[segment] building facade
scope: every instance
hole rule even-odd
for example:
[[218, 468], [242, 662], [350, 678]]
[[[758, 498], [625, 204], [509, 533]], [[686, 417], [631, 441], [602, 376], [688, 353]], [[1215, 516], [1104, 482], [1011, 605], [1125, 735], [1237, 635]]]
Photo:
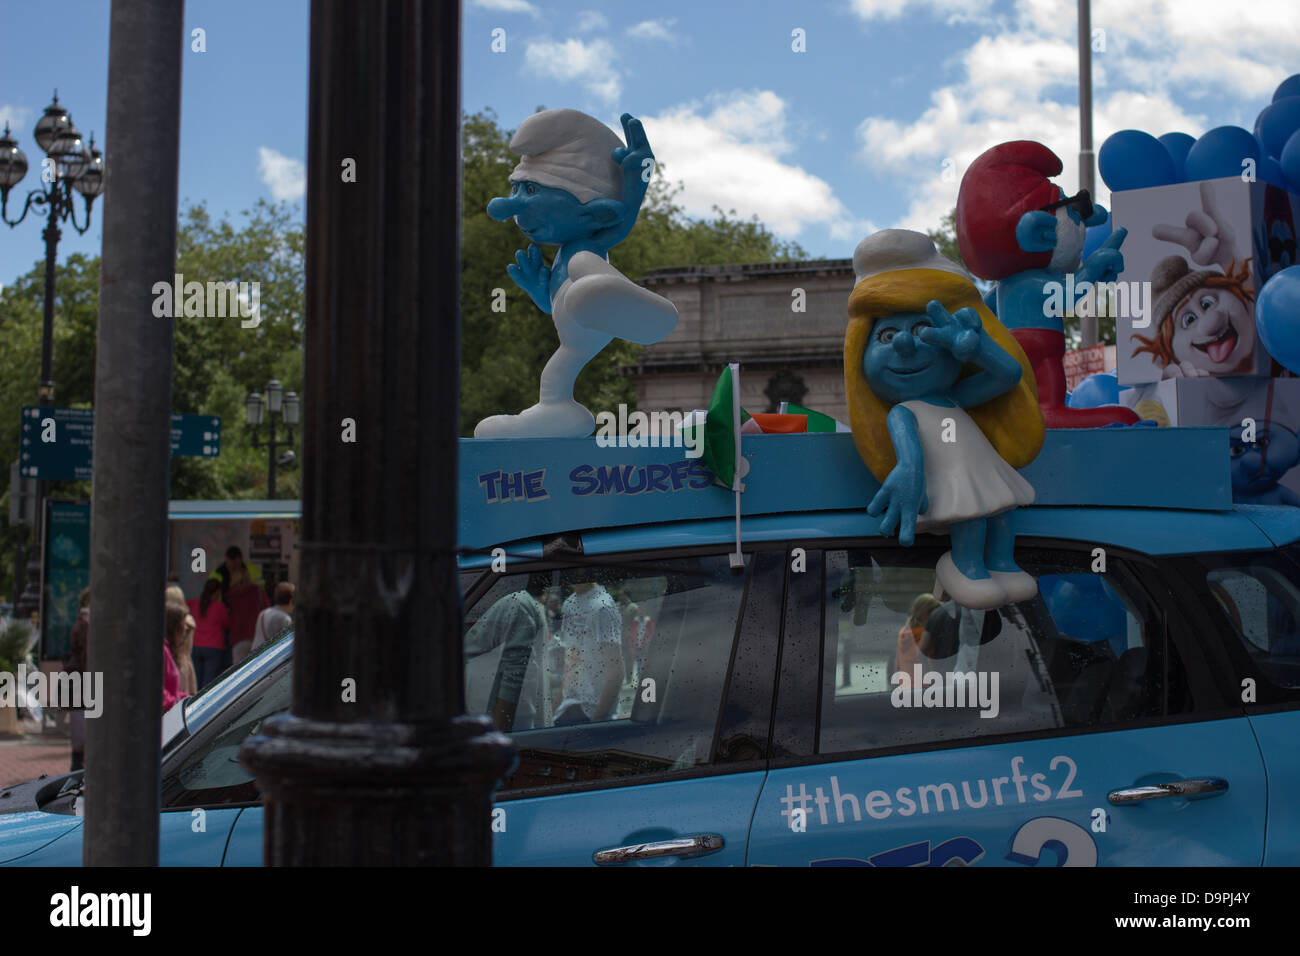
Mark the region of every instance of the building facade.
[[637, 407], [644, 411], [681, 411], [706, 408], [722, 369], [729, 363], [740, 362], [741, 404], [751, 413], [777, 410], [782, 400], [797, 403], [848, 422], [843, 376], [843, 342], [847, 320], [847, 302], [854, 283], [850, 259], [797, 262], [667, 268], [649, 272], [640, 284], [674, 302], [679, 312], [679, 324], [668, 338], [644, 349], [637, 364], [623, 370], [636, 381]]

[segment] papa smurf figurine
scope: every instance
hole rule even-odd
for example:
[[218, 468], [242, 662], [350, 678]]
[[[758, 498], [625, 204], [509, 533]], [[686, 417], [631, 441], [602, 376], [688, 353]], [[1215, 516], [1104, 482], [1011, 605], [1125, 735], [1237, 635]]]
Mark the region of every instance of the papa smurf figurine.
[[948, 529], [953, 547], [940, 560], [935, 572], [945, 592], [963, 606], [984, 610], [1031, 598], [1037, 591], [1037, 581], [1014, 563], [1010, 510], [1034, 502], [1034, 489], [1015, 469], [1033, 461], [1044, 440], [1044, 423], [1036, 398], [1034, 372], [1014, 338], [985, 305], [976, 286], [959, 266], [940, 255], [929, 238], [914, 231], [893, 229], [864, 238], [854, 253], [855, 286], [849, 300], [849, 322], [843, 351], [851, 429], [858, 452], [882, 486], [867, 508], [869, 515], [883, 515], [880, 532], [891, 535], [897, 527], [900, 543], [910, 547], [917, 531]]
[[[542, 311], [552, 315], [561, 344], [541, 373], [539, 403], [516, 415], [497, 415], [477, 423], [476, 438], [539, 437], [586, 437], [594, 430], [594, 416], [573, 398], [573, 386], [583, 366], [617, 336], [643, 345], [660, 341], [674, 330], [679, 315], [673, 303], [634, 284], [608, 263], [607, 252], [631, 232], [647, 189], [654, 158], [640, 121], [625, 113], [622, 117], [627, 146], [599, 120], [573, 109], [556, 109], [535, 113], [521, 123], [509, 146], [522, 158], [510, 177], [510, 195], [490, 200], [487, 213], [499, 222], [512, 218], [531, 242], [506, 272]], [[548, 268], [537, 244], [559, 245], [559, 251]]]
[[1062, 161], [1047, 147], [1031, 140], [999, 144], [977, 157], [962, 178], [956, 210], [956, 232], [963, 261], [976, 277], [997, 281], [996, 313], [1029, 357], [1037, 382], [1038, 398], [1047, 428], [1092, 427], [1118, 423], [1133, 425], [1140, 420], [1132, 410], [1118, 404], [1074, 409], [1065, 405], [1064, 320], [1046, 305], [1053, 289], [1062, 289], [1067, 272], [1075, 275], [1074, 285], [1113, 281], [1124, 268], [1119, 248], [1128, 230], [1119, 228], [1081, 264], [1086, 227], [1106, 223], [1107, 211], [1093, 202], [1085, 189], [1070, 198], [1049, 178], [1062, 172]]

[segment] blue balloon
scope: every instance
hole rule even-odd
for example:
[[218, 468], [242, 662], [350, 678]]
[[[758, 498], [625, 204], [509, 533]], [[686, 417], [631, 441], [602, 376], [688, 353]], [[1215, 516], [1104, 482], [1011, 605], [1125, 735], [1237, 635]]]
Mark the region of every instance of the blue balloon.
[[1085, 235], [1085, 239], [1081, 254], [1081, 259], [1086, 261], [1089, 256], [1100, 247], [1111, 234], [1112, 230], [1112, 218], [1108, 212], [1105, 222], [1097, 226], [1087, 227]]
[[1266, 183], [1283, 189], [1287, 188], [1286, 177], [1278, 160], [1271, 156], [1266, 155], [1261, 158], [1258, 168], [1257, 179]]
[[1273, 97], [1273, 101], [1275, 102], [1285, 97], [1300, 95], [1300, 74], [1296, 74], [1289, 77], [1282, 82], [1277, 89]]
[[1177, 181], [1172, 157], [1162, 143], [1148, 133], [1137, 130], [1121, 130], [1108, 137], [1098, 153], [1098, 167], [1103, 180], [1112, 191], [1119, 191], [1171, 184]]
[[1119, 388], [1116, 372], [1103, 372], [1087, 376], [1077, 384], [1067, 402], [1067, 406], [1073, 408], [1089, 408], [1105, 405], [1119, 404]]
[[1284, 147], [1279, 159], [1281, 170], [1290, 191], [1300, 193], [1300, 131], [1291, 136]]
[[1277, 100], [1261, 113], [1259, 123], [1259, 142], [1263, 145], [1265, 155], [1279, 157], [1287, 141], [1300, 127], [1300, 96], [1291, 96]]
[[1294, 373], [1300, 374], [1300, 265], [1293, 265], [1280, 271], [1267, 280], [1258, 294], [1255, 308], [1257, 329], [1261, 343], [1272, 357]]
[[1165, 147], [1174, 163], [1175, 177], [1175, 182], [1185, 182], [1185, 161], [1188, 152], [1195, 141], [1194, 137], [1182, 132], [1171, 132], [1158, 137], [1158, 141]]
[[1243, 172], [1243, 161], [1251, 159], [1257, 167], [1260, 160], [1260, 144], [1250, 132], [1240, 127], [1224, 126], [1207, 131], [1193, 145], [1186, 156], [1185, 169], [1187, 182], [1238, 176]]

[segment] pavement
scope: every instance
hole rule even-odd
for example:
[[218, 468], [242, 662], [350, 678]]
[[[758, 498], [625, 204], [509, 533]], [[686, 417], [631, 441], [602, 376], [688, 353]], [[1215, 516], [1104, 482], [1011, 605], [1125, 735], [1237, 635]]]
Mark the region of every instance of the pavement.
[[38, 778], [43, 775], [66, 772], [70, 766], [70, 744], [67, 732], [48, 726], [43, 728], [35, 721], [24, 718], [21, 722], [23, 733], [0, 735], [0, 788]]

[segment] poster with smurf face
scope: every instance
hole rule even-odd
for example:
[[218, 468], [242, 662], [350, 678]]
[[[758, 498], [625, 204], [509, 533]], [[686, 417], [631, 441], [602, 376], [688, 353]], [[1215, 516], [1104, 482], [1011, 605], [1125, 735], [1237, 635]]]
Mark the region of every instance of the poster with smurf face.
[[1143, 416], [1171, 426], [1227, 426], [1230, 430], [1227, 451], [1230, 457], [1233, 500], [1242, 504], [1300, 504], [1300, 378], [1205, 378], [1171, 379], [1121, 390], [1119, 399]]
[[[1294, 244], [1288, 245], [1282, 235], [1270, 246], [1264, 211], [1267, 190], [1281, 190], [1235, 177], [1116, 192], [1112, 195], [1114, 226], [1129, 229], [1123, 249], [1124, 269], [1118, 280], [1128, 295], [1117, 298], [1130, 304], [1117, 315], [1118, 379], [1123, 386], [1173, 379], [1271, 375], [1272, 363], [1257, 337], [1254, 314], [1255, 292], [1277, 267], [1271, 249], [1294, 258]], [[1292, 196], [1273, 197], [1274, 219], [1280, 230], [1290, 220]]]

